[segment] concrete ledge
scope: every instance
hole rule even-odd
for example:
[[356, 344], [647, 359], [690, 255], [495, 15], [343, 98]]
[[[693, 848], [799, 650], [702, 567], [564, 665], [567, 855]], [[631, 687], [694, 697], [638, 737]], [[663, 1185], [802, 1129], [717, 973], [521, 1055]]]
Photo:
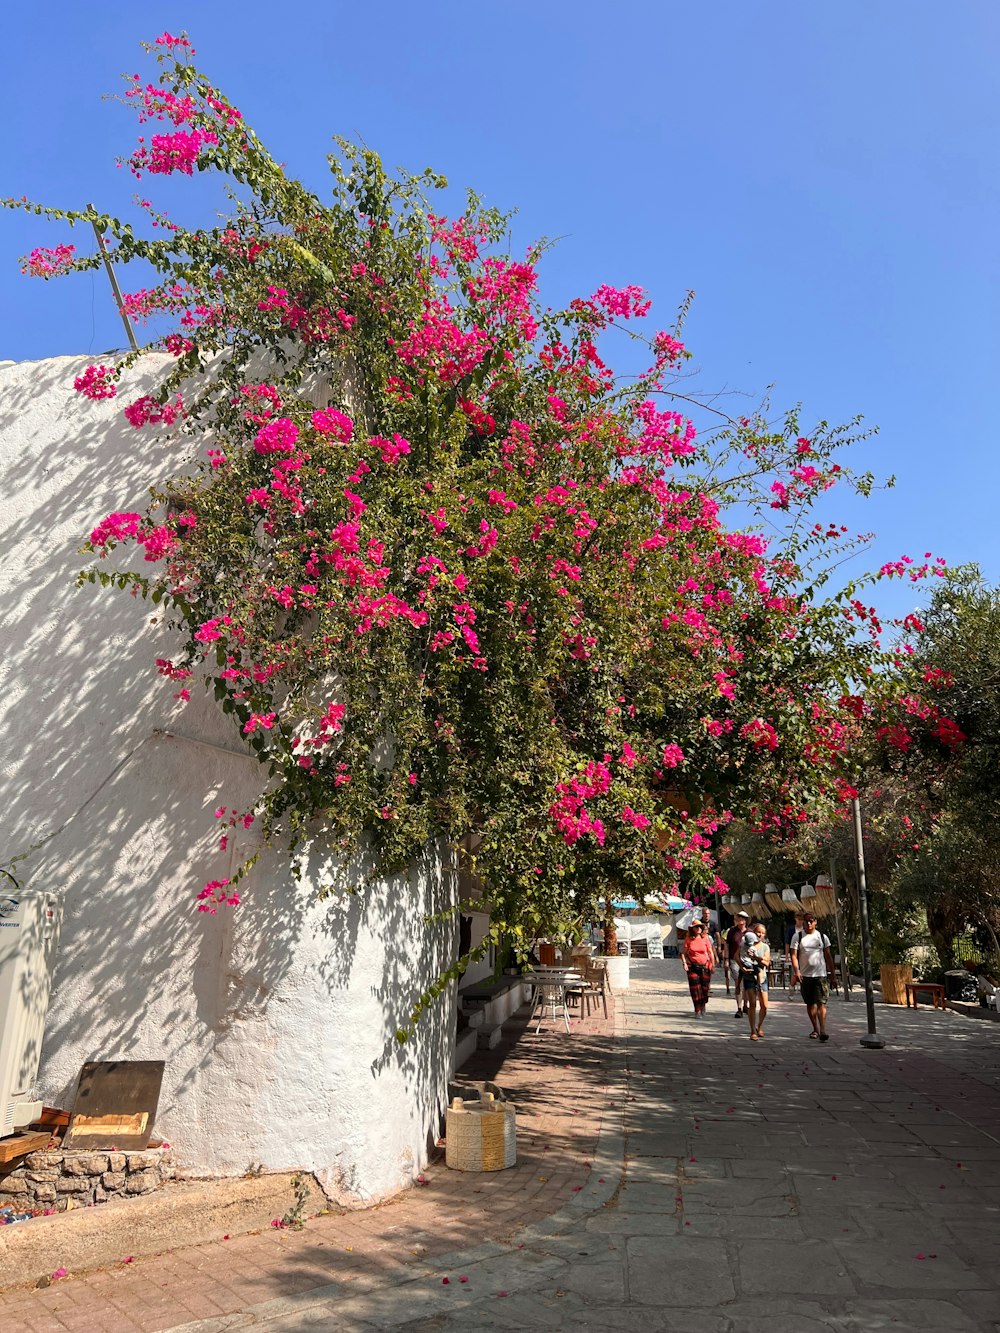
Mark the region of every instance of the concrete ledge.
[[458, 993], [459, 1002], [464, 1012], [482, 1014], [481, 1026], [490, 1031], [499, 1028], [524, 1004], [527, 997], [527, 987], [520, 977], [503, 977], [501, 981], [488, 986], [472, 986]]
[[454, 1069], [458, 1070], [470, 1059], [477, 1049], [477, 1028], [471, 1026], [457, 1035], [454, 1057]]
[[961, 1015], [969, 1018], [986, 1020], [995, 1022], [1000, 1021], [1000, 1013], [994, 1010], [986, 1008], [976, 1003], [971, 1003], [954, 1000], [947, 1000], [946, 1003], [948, 1008]]
[[[0, 1227], [0, 1289], [32, 1284], [61, 1267], [74, 1274], [115, 1266], [128, 1256], [152, 1255], [183, 1247], [202, 1244], [267, 1228], [275, 1218], [280, 1218], [294, 1205], [293, 1172], [246, 1178], [168, 1183], [156, 1194], [128, 1199], [114, 1199], [100, 1205]], [[327, 1206], [322, 1189], [307, 1175], [313, 1192], [305, 1211]]]

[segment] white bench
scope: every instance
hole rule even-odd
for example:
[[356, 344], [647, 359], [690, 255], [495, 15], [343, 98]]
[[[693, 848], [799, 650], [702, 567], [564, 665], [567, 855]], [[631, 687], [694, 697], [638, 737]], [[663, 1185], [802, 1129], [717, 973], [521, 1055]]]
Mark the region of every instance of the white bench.
[[498, 981], [486, 983], [475, 983], [464, 989], [460, 989], [458, 996], [462, 1011], [468, 1016], [470, 1027], [477, 1029], [477, 1045], [479, 1049], [493, 1049], [501, 1040], [503, 1024], [527, 1001], [527, 989], [521, 978], [516, 976], [505, 976]]

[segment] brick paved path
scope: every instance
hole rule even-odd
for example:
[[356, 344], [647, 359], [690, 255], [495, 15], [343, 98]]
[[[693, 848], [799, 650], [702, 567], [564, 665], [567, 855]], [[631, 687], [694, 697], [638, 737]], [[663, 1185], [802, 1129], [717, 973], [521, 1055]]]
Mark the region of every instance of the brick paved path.
[[633, 988], [619, 1009], [617, 1038], [596, 1019], [567, 1041], [555, 1035], [526, 1039], [507, 1055], [500, 1078], [519, 1101], [519, 1166], [511, 1172], [471, 1179], [434, 1168], [430, 1185], [370, 1213], [316, 1219], [301, 1234], [273, 1233], [143, 1261], [131, 1267], [0, 1298], [0, 1327], [48, 1330], [184, 1329], [184, 1333], [220, 1333], [225, 1329], [294, 1330], [640, 1330], [644, 1333], [865, 1333], [893, 1329], [914, 1333], [972, 1333], [1000, 1329], [1000, 1026], [924, 1010], [878, 1009], [886, 1050], [865, 1052], [857, 1042], [866, 1025], [863, 1002], [832, 1002], [829, 1045], [810, 1041], [802, 1002], [777, 994], [762, 1043], [751, 1043], [724, 996], [715, 998], [704, 1021], [693, 1019], [678, 963], [633, 961]]
[[[620, 1077], [624, 1061], [614, 1035], [613, 1005], [610, 1020], [594, 1013], [582, 1024], [574, 1019], [570, 1036], [546, 1019], [539, 1034], [525, 1033], [526, 1011], [505, 1026], [505, 1038], [493, 1052], [479, 1052], [460, 1070], [459, 1080], [495, 1079], [517, 1106], [518, 1160], [508, 1171], [473, 1176], [448, 1170], [440, 1160], [423, 1173], [428, 1182], [379, 1207], [361, 1212], [315, 1217], [301, 1233], [275, 1230], [141, 1260], [100, 1273], [60, 1280], [47, 1289], [0, 1293], [0, 1330], [24, 1329], [26, 1333], [129, 1333], [173, 1329], [194, 1320], [219, 1317], [307, 1293], [335, 1281], [351, 1292], [437, 1271], [436, 1257], [486, 1242], [509, 1243], [516, 1232], [556, 1212], [587, 1186], [606, 1102], [620, 1117], [622, 1098], [608, 1092], [609, 1081]], [[610, 1191], [619, 1180], [616, 1173], [601, 1185]], [[312, 1206], [319, 1207], [323, 1199], [314, 1192]]]

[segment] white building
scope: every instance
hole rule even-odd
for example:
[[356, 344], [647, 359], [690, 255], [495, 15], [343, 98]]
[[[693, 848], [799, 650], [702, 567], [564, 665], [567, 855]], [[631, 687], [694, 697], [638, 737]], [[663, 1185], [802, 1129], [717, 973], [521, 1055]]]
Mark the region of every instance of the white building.
[[418, 1035], [399, 1047], [394, 1033], [423, 989], [456, 955], [457, 926], [429, 928], [423, 918], [451, 902], [455, 877], [433, 856], [408, 877], [356, 898], [317, 900], [309, 883], [292, 881], [280, 857], [268, 853], [245, 887], [243, 906], [211, 916], [196, 913], [194, 897], [205, 880], [225, 877], [247, 844], [218, 852], [215, 807], [246, 809], [263, 783], [264, 771], [244, 750], [232, 723], [204, 696], [179, 705], [154, 663], [172, 650], [156, 608], [124, 593], [74, 582], [87, 559], [78, 548], [107, 512], [143, 509], [148, 485], [182, 471], [192, 442], [147, 443], [121, 419], [121, 405], [151, 388], [156, 362], [147, 360], [117, 400], [87, 403], [71, 387], [88, 360], [64, 357], [0, 367], [0, 769], [3, 783], [0, 865], [34, 848], [14, 869], [23, 887], [53, 888], [66, 895], [62, 936], [38, 1089], [48, 1104], [69, 1105], [84, 1060], [161, 1058], [167, 1063], [155, 1129], [191, 1174], [240, 1174], [250, 1167], [314, 1170], [334, 1200], [362, 1204], [398, 1191], [419, 1171], [437, 1131], [455, 1044], [454, 996], [443, 999], [423, 1018]]

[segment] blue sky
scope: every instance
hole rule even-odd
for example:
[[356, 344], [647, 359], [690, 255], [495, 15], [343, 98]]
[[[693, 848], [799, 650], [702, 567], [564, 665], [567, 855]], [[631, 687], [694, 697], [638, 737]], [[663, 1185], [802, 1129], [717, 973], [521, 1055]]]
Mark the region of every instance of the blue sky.
[[[166, 29], [188, 29], [203, 67], [244, 112], [277, 157], [319, 190], [333, 133], [364, 138], [392, 166], [433, 167], [499, 205], [519, 207], [515, 238], [560, 237], [543, 268], [544, 294], [555, 303], [610, 282], [647, 287], [662, 327], [690, 287], [698, 295], [685, 331], [703, 390], [727, 390], [729, 407], [754, 404], [769, 385], [776, 408], [802, 401], [806, 421], [864, 416], [881, 434], [856, 454], [854, 464], [898, 477], [895, 489], [840, 510], [853, 527], [879, 533], [870, 563], [931, 550], [957, 563], [976, 559], [993, 582], [1000, 581], [1000, 544], [994, 519], [1000, 480], [991, 392], [1000, 348], [999, 7], [991, 0], [958, 0], [946, 10], [921, 0], [843, 0], [835, 6], [791, 0], [706, 0], [702, 3], [545, 3], [342, 3], [71, 5], [53, 0], [44, 17], [22, 6], [5, 21], [8, 58], [0, 99], [6, 133], [2, 192], [76, 207], [88, 202], [127, 213], [134, 181], [113, 159], [131, 148], [137, 130], [129, 113], [100, 95], [118, 90], [121, 71], [149, 72], [136, 45]], [[121, 328], [100, 274], [45, 284], [19, 276], [17, 258], [33, 246], [68, 239], [58, 227], [6, 212], [0, 215], [0, 357], [18, 360], [116, 347]], [[171, 180], [156, 195], [186, 221], [195, 218], [189, 185]], [[900, 587], [880, 599], [888, 610], [909, 610], [917, 594]]]

